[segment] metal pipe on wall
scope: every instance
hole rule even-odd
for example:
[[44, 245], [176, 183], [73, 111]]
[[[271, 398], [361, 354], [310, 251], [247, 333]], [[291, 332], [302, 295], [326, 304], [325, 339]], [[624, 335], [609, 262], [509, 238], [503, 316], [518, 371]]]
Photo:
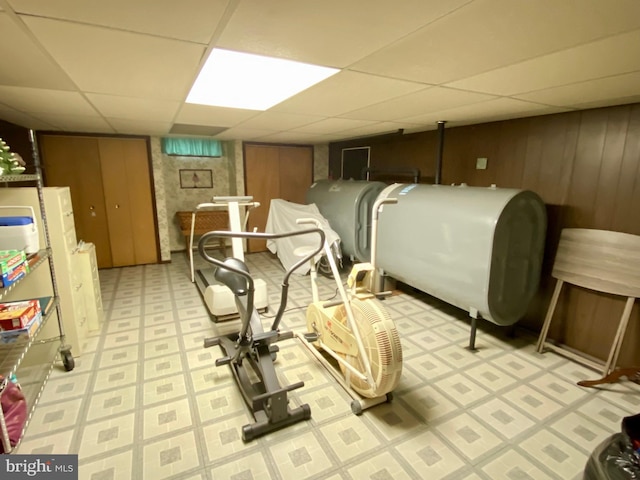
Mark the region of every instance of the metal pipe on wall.
[[435, 184], [441, 184], [442, 164], [443, 153], [444, 145], [444, 129], [446, 121], [437, 121], [438, 131], [438, 138], [436, 171], [435, 174]]

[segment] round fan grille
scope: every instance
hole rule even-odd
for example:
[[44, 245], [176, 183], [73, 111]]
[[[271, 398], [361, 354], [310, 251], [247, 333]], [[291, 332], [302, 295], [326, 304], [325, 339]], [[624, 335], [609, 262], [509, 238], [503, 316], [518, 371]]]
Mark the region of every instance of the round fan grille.
[[[347, 368], [341, 365], [341, 370], [355, 391], [367, 398], [378, 397], [390, 392], [396, 387], [402, 373], [402, 350], [399, 336], [393, 321], [384, 307], [376, 300], [371, 298], [363, 300], [353, 298], [351, 302], [352, 311], [360, 333], [365, 350], [369, 360], [375, 385], [370, 385], [366, 382], [350, 374]], [[364, 372], [364, 366], [362, 360], [359, 356], [353, 357], [347, 356], [345, 360], [359, 371]], [[347, 317], [344, 304], [335, 310], [334, 320], [346, 323]]]

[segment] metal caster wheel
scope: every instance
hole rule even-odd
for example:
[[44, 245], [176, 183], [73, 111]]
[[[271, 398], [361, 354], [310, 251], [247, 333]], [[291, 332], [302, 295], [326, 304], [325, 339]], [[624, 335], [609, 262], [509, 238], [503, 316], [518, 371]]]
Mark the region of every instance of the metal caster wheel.
[[354, 399], [351, 403], [351, 407], [352, 413], [353, 413], [357, 416], [361, 415], [363, 412], [362, 406], [360, 402]]
[[73, 370], [75, 366], [75, 361], [72, 355], [71, 354], [70, 350], [61, 350], [61, 356], [64, 369], [68, 372]]

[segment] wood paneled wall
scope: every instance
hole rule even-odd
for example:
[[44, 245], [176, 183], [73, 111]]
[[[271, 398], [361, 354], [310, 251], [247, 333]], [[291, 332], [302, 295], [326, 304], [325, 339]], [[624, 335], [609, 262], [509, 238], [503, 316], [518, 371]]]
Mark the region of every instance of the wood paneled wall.
[[[593, 228], [640, 234], [640, 104], [619, 106], [446, 129], [445, 133], [442, 178], [442, 184], [465, 183], [474, 186], [496, 186], [529, 189], [539, 194], [546, 203], [549, 220], [543, 273], [539, 292], [521, 323], [536, 331], [540, 329], [555, 283], [550, 274], [561, 229], [567, 227]], [[585, 353], [605, 360], [625, 303], [623, 299], [570, 286], [562, 293], [549, 336]], [[364, 140], [330, 144], [330, 174], [337, 179], [340, 171], [340, 152], [343, 147], [371, 145], [371, 166], [375, 168], [416, 167], [421, 170], [423, 183], [433, 182], [436, 165], [437, 131], [406, 135], [392, 135]], [[640, 365], [640, 308], [636, 301], [620, 358], [621, 365]], [[487, 170], [475, 170], [477, 157], [488, 157]]]

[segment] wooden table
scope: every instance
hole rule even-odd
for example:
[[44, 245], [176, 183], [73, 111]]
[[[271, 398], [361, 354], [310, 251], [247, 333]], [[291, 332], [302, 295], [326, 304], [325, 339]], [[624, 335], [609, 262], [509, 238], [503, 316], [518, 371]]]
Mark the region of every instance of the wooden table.
[[[612, 382], [624, 377], [636, 382], [640, 379], [640, 367], [616, 368], [619, 354], [635, 300], [640, 296], [640, 236], [619, 232], [591, 229], [567, 228], [562, 230], [560, 240], [553, 267], [552, 276], [556, 278], [557, 282], [537, 345], [537, 351], [541, 352], [546, 348], [557, 352], [595, 369], [602, 369], [602, 378], [595, 380], [585, 380], [578, 383], [582, 386], [594, 386], [599, 384]], [[602, 366], [563, 347], [545, 341], [562, 287], [566, 283], [627, 298], [606, 363]]]

